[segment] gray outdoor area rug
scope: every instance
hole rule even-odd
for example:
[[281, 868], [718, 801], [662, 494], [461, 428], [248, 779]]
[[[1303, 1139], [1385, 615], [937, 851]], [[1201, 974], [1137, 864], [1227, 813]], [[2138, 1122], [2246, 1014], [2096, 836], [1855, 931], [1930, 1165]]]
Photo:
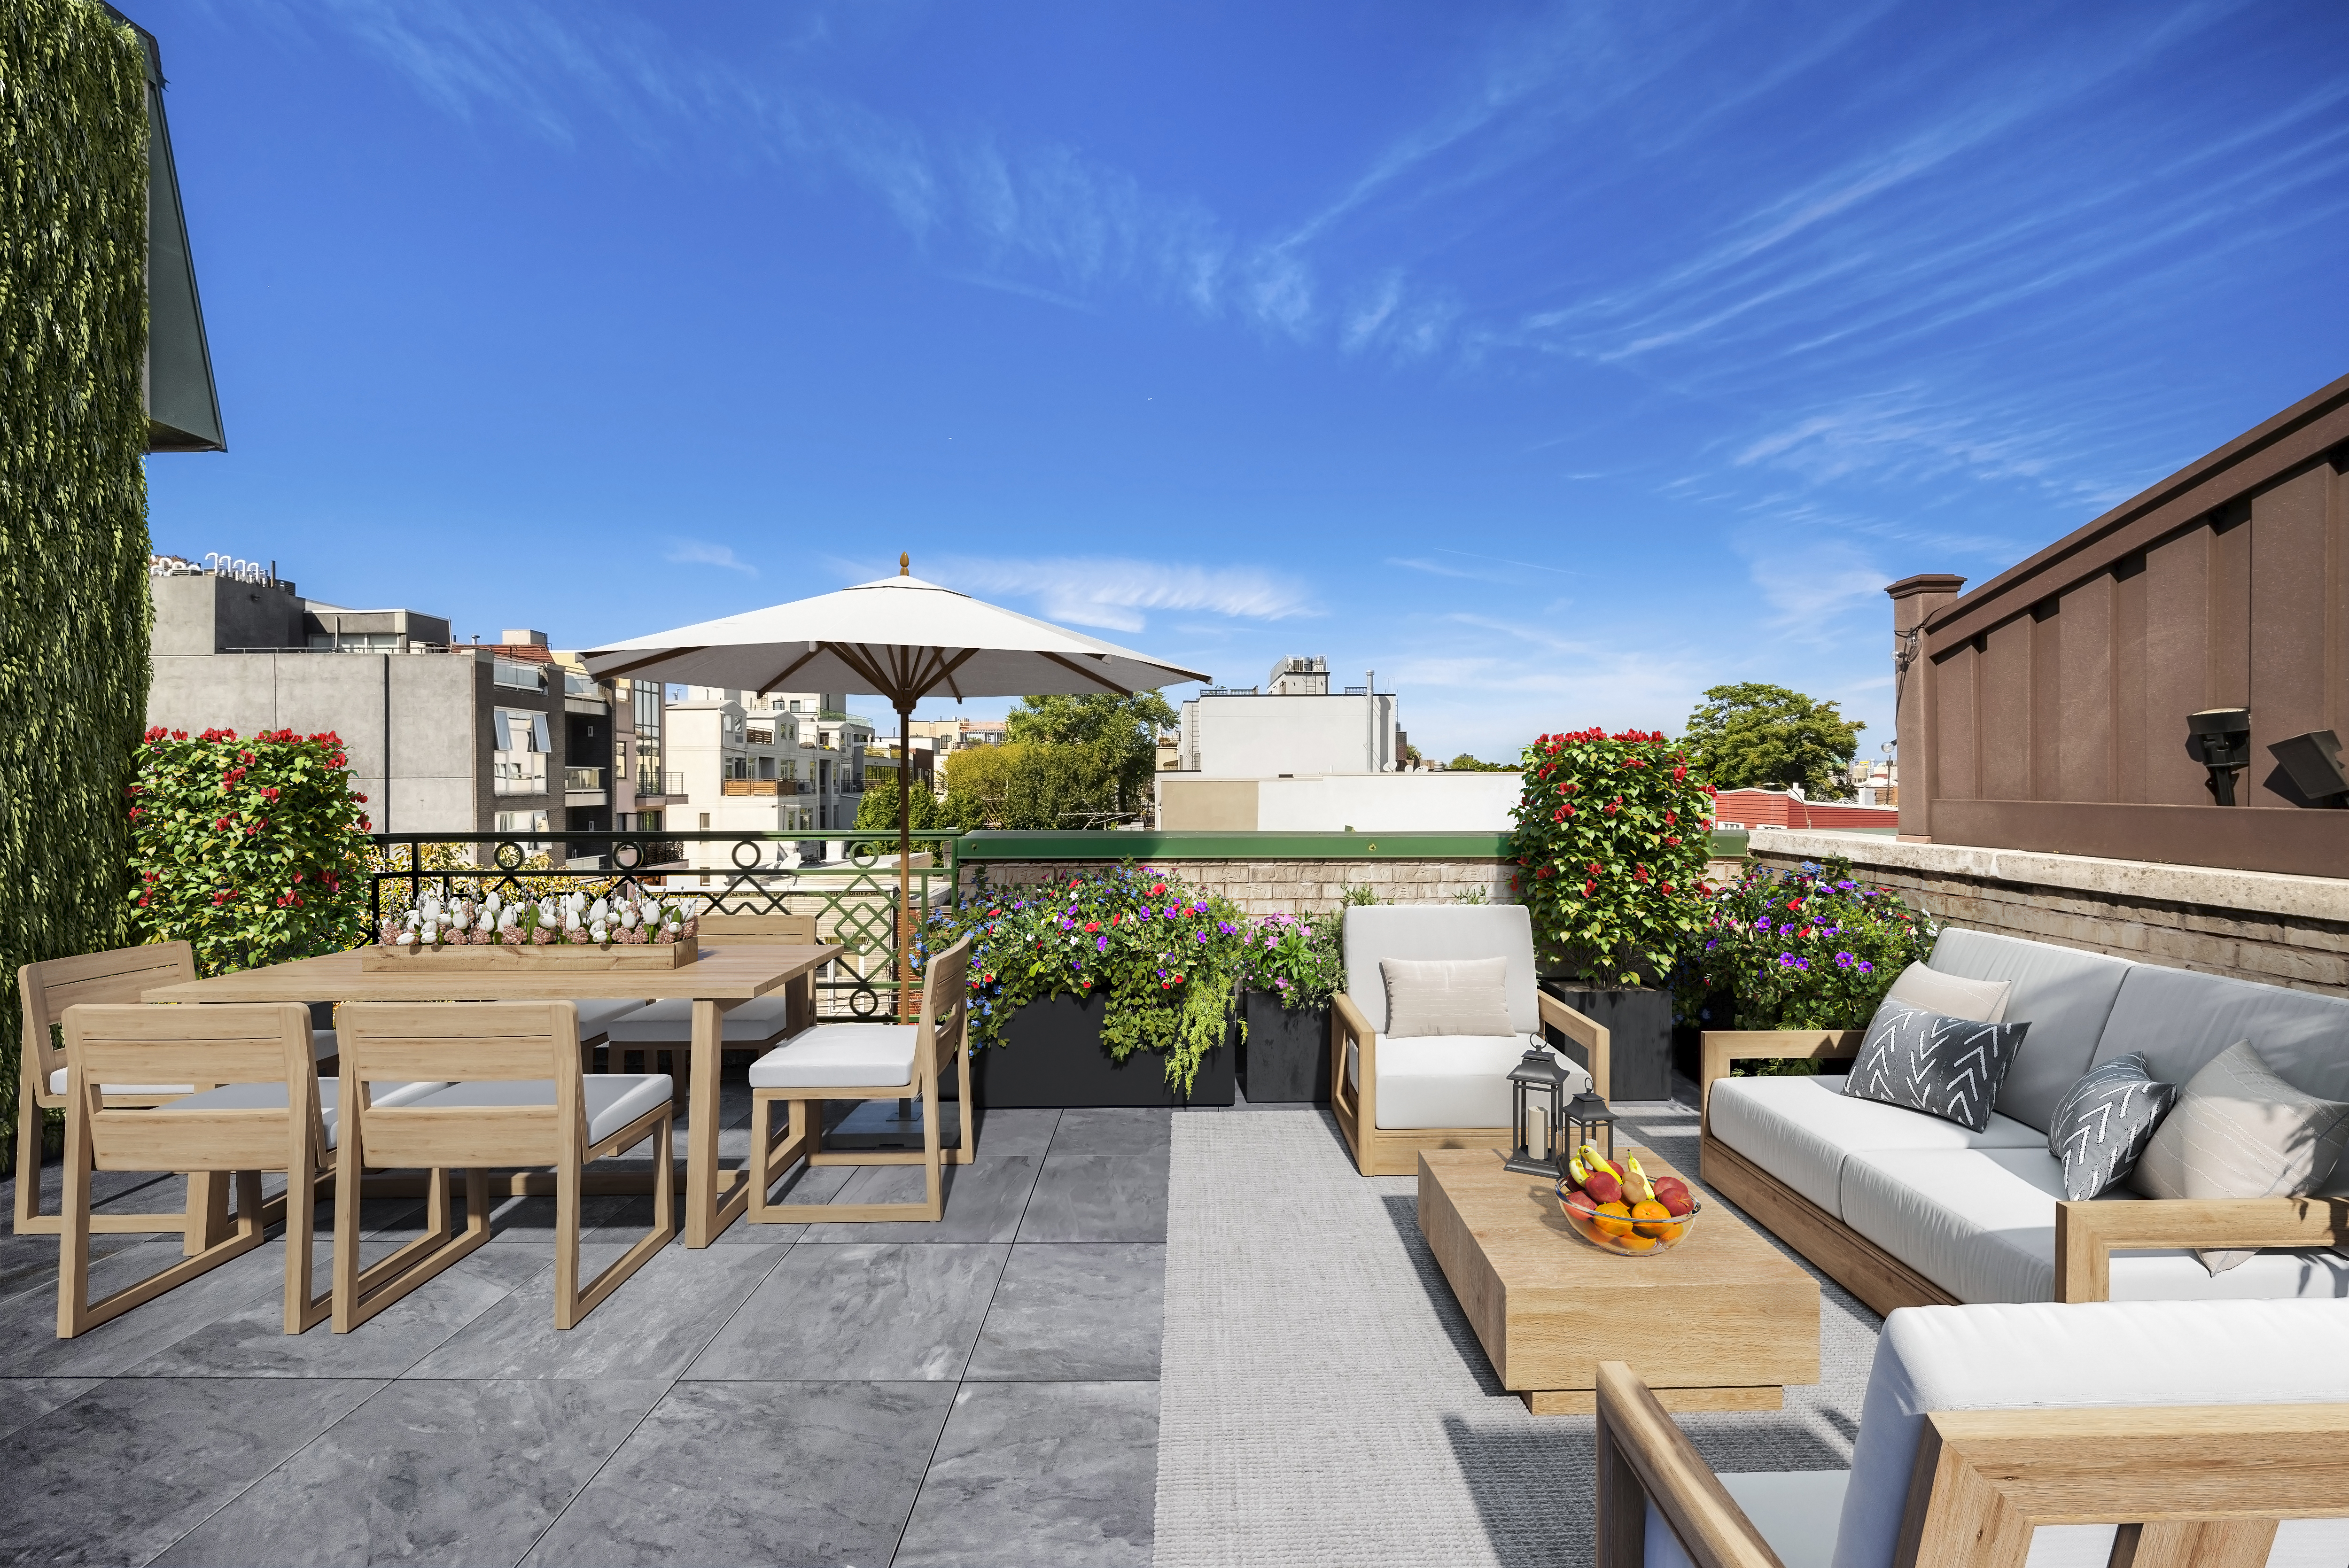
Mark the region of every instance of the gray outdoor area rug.
[[[1160, 1568], [1257, 1565], [1588, 1564], [1593, 1550], [1594, 1422], [1590, 1417], [1535, 1417], [1501, 1387], [1416, 1227], [1415, 1178], [1361, 1178], [1326, 1112], [1302, 1111], [1174, 1118], [1161, 1387], [1155, 1560]], [[1789, 1390], [1784, 1411], [1680, 1418], [1699, 1449], [1720, 1471], [1846, 1468], [1880, 1322], [1840, 1288], [1823, 1281], [1822, 1384]], [[1619, 1106], [1619, 1140], [1653, 1147], [1684, 1174], [1697, 1170], [1696, 1111], [1682, 1105]]]

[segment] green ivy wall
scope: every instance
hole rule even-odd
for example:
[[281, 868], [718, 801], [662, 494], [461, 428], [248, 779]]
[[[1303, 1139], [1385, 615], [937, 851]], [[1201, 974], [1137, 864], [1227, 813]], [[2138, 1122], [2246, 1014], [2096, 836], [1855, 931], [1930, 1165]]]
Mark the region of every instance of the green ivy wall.
[[6, 990], [0, 1014], [0, 1099], [14, 1128], [20, 1022], [16, 971], [22, 963], [123, 944], [129, 838], [123, 800], [144, 719], [150, 633], [142, 368], [146, 333], [147, 131], [143, 49], [134, 32], [88, 0], [8, 0], [0, 6], [0, 962]]

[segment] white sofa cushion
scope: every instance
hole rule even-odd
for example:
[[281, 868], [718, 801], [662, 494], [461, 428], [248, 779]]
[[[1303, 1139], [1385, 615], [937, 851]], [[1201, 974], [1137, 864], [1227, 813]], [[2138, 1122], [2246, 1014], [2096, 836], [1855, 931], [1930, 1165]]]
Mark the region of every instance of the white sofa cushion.
[[1388, 1027], [1385, 988], [1380, 960], [1392, 957], [1420, 961], [1506, 957], [1510, 1032], [1536, 1036], [1541, 1031], [1529, 911], [1524, 905], [1397, 904], [1351, 907], [1346, 912], [1342, 942], [1348, 993], [1373, 1031], [1384, 1036]]
[[1841, 1181], [1845, 1161], [1853, 1150], [1877, 1149], [1954, 1150], [1993, 1148], [2035, 1148], [2045, 1154], [2045, 1134], [1995, 1112], [1982, 1131], [1907, 1109], [1847, 1096], [1842, 1076], [1717, 1078], [1711, 1089], [1709, 1125], [1715, 1138], [1830, 1214], [1843, 1219]]
[[[2064, 1196], [2061, 1162], [2043, 1146], [2033, 1149], [1856, 1150], [1842, 1167], [1842, 1217], [1852, 1229], [1954, 1295], [1970, 1303], [2049, 1302], [2054, 1294], [2055, 1205]], [[2349, 1259], [2328, 1252], [2260, 1251], [2240, 1267], [2214, 1277], [2187, 1251], [2116, 1253], [2111, 1261], [2111, 1288], [2114, 1300], [2164, 1301], [2349, 1296]], [[2135, 1195], [2116, 1191], [2099, 1202], [2136, 1202]]]
[[[1872, 1369], [1837, 1534], [1834, 1568], [1886, 1568], [1891, 1563], [1925, 1413], [1939, 1410], [2349, 1402], [2349, 1305], [2313, 1301], [2210, 1301], [2072, 1305], [2038, 1304], [1911, 1308], [1897, 1311], [1886, 1321]], [[2290, 1347], [2290, 1354], [2214, 1354], [2224, 1346]], [[2302, 1548], [2328, 1532], [2303, 1527], [2289, 1532], [2292, 1543]], [[2109, 1527], [2093, 1527], [2105, 1544], [2085, 1560], [2103, 1563], [2112, 1537]], [[2065, 1546], [2085, 1545], [2078, 1527], [2065, 1527]]]
[[[1379, 1037], [1375, 1047], [1378, 1073], [1374, 1126], [1381, 1130], [1505, 1129], [1513, 1124], [1513, 1096], [1506, 1074], [1521, 1061], [1535, 1040], [1515, 1035], [1500, 1037], [1446, 1036], [1409, 1038]], [[1588, 1074], [1552, 1047], [1549, 1054], [1569, 1075], [1566, 1091], [1569, 1096], [1590, 1087]], [[1346, 1079], [1359, 1092], [1359, 1050], [1349, 1043]]]
[[2127, 976], [2142, 966], [2106, 955], [1992, 934], [1945, 927], [1937, 940], [1930, 963], [1934, 970], [1971, 979], [2004, 981], [2012, 985], [2002, 1021], [2029, 1023], [2031, 1026], [1994, 1104], [2000, 1112], [2045, 1132], [2057, 1100], [2089, 1067]]
[[1386, 1037], [1418, 1037], [1449, 1036], [1498, 1037], [1512, 1034], [1506, 994], [1507, 959], [1498, 956], [1482, 959], [1420, 960], [1389, 957], [1380, 961], [1387, 1007]]
[[2002, 1022], [2012, 990], [2012, 982], [1973, 979], [1944, 974], [1922, 963], [1910, 963], [1886, 993], [1886, 997], [1939, 1016], [1982, 1023]]
[[[640, 1045], [645, 1044], [690, 1045], [692, 1001], [679, 997], [647, 1003], [607, 1023], [604, 1031], [611, 1044]], [[722, 1039], [726, 1045], [763, 1046], [779, 1038], [787, 1026], [787, 999], [779, 992], [749, 1000], [723, 1015]], [[580, 1035], [585, 1039], [588, 1031], [583, 1019]]]
[[750, 1068], [749, 1080], [754, 1088], [912, 1087], [919, 1031], [916, 1025], [849, 1024], [817, 1026], [761, 1057]]
[[2349, 1100], [2349, 999], [2143, 964], [2134, 967], [2119, 993], [2094, 1059], [2100, 1063], [2134, 1050], [2144, 1051], [2156, 1079], [2184, 1085], [2234, 1042], [2248, 1039], [2261, 1060], [2278, 1077], [2305, 1093], [2328, 1100]]
[[[582, 1078], [583, 1096], [588, 1117], [588, 1140], [592, 1144], [610, 1136], [647, 1112], [670, 1102], [673, 1091], [671, 1077], [664, 1074], [594, 1074]], [[554, 1106], [556, 1102], [554, 1081], [549, 1080], [476, 1080], [455, 1083], [409, 1103], [422, 1109]]]

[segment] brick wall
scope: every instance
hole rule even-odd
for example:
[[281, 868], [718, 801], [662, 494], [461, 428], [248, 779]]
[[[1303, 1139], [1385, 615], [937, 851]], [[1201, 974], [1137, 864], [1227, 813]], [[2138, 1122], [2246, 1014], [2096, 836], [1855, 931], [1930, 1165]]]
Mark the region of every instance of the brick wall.
[[[1426, 860], [1351, 858], [1340, 860], [1177, 860], [1161, 857], [1150, 863], [1177, 872], [1185, 882], [1206, 892], [1224, 895], [1250, 915], [1313, 911], [1338, 907], [1349, 887], [1367, 885], [1385, 903], [1446, 903], [1471, 890], [1480, 891], [1490, 903], [1516, 902], [1508, 882], [1515, 865], [1499, 860]], [[988, 882], [995, 887], [1028, 885], [1102, 869], [1115, 862], [1058, 861], [985, 862]], [[961, 870], [965, 886], [972, 885], [978, 867], [974, 862]]]
[[1755, 834], [1753, 857], [1763, 864], [1782, 866], [1842, 853], [1867, 879], [1894, 889], [1941, 922], [2158, 964], [2332, 994], [2349, 994], [2349, 881], [1818, 833]]

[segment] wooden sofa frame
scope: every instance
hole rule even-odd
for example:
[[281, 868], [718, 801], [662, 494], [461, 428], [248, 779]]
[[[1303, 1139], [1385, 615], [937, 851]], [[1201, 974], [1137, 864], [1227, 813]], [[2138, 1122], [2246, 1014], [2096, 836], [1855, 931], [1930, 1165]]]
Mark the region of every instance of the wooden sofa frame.
[[[1415, 1175], [1422, 1150], [1510, 1148], [1513, 1135], [1510, 1128], [1379, 1129], [1376, 1119], [1377, 1082], [1375, 1071], [1377, 1035], [1349, 995], [1334, 995], [1330, 1012], [1330, 1109], [1361, 1175]], [[1610, 1031], [1556, 997], [1537, 989], [1540, 1022], [1586, 1049], [1595, 1090], [1604, 1099], [1610, 1089]], [[1359, 1051], [1359, 1085], [1349, 1085], [1346, 1058], [1349, 1044]]]
[[[1906, 1305], [1960, 1305], [1958, 1299], [1714, 1137], [1710, 1125], [1710, 1089], [1717, 1079], [1732, 1076], [1735, 1062], [1775, 1057], [1840, 1061], [1857, 1056], [1865, 1031], [1781, 1030], [1777, 1031], [1707, 1031], [1702, 1035], [1701, 1179], [1881, 1315]], [[2349, 1244], [2349, 1198], [2140, 1201], [2127, 1202], [2060, 1202], [2056, 1207], [2055, 1301], [2070, 1303], [2108, 1300], [2110, 1258], [2115, 1252], [2204, 1247], [2328, 1248]]]
[[[2110, 1561], [2117, 1568], [2233, 1568], [2264, 1563], [2281, 1520], [2349, 1515], [2349, 1406], [2298, 1405], [1978, 1410], [1927, 1414], [1893, 1560], [1898, 1568], [2023, 1568], [2038, 1524], [2110, 1523], [2119, 1526]], [[1596, 1561], [1600, 1568], [1637, 1568], [1644, 1562], [1648, 1501], [1652, 1501], [1695, 1568], [1780, 1568], [1781, 1562], [1647, 1387], [1620, 1361], [1598, 1365]]]

